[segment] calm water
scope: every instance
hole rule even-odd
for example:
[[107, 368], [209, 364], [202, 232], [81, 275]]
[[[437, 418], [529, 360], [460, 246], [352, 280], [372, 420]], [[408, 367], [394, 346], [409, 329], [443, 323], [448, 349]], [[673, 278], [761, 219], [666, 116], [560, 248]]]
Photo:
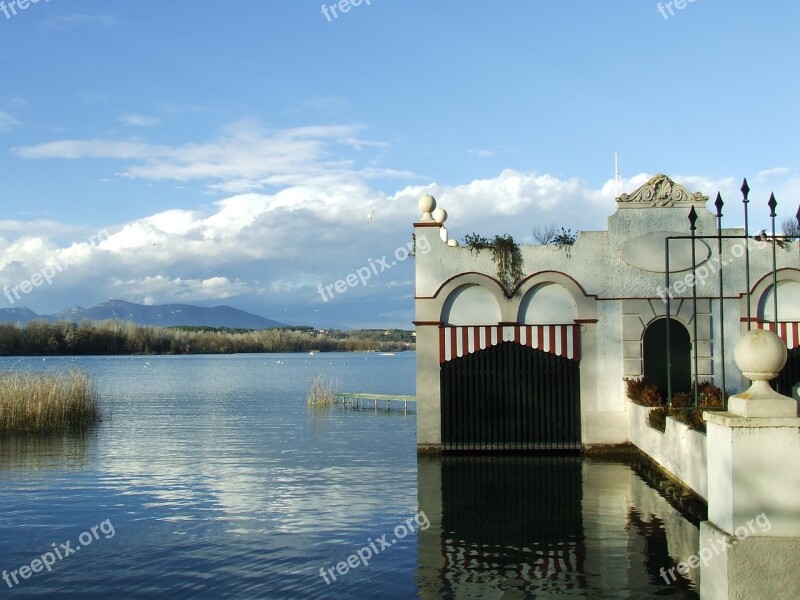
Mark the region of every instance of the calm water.
[[[341, 390], [396, 394], [414, 394], [414, 354], [391, 357], [357, 354], [146, 357], [0, 359], [2, 369], [62, 369], [74, 364], [92, 373], [113, 416], [88, 435], [0, 439], [0, 570], [16, 571], [55, 550], [64, 555], [53, 566], [10, 587], [0, 579], [0, 597], [175, 598], [507, 598], [543, 597], [640, 598], [658, 595], [695, 598], [692, 580], [666, 585], [658, 572], [698, 549], [698, 527], [655, 491], [642, 465], [567, 457], [476, 457], [416, 460], [414, 414], [343, 410], [309, 411], [304, 402], [311, 378], [319, 373], [339, 379]], [[369, 564], [346, 567], [349, 556], [370, 551]]]

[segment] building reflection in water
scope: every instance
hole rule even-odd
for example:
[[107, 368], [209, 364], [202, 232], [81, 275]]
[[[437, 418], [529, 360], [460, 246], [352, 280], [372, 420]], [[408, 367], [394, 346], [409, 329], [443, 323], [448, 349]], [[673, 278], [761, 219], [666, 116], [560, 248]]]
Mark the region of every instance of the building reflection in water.
[[698, 551], [700, 521], [705, 518], [703, 504], [655, 490], [658, 486], [679, 496], [681, 492], [643, 461], [584, 458], [573, 456], [470, 456], [420, 457], [418, 473], [419, 503], [432, 525], [418, 535], [418, 583], [421, 598], [634, 597], [668, 596], [678, 598], [698, 598], [699, 577], [693, 573], [667, 584], [660, 572]]

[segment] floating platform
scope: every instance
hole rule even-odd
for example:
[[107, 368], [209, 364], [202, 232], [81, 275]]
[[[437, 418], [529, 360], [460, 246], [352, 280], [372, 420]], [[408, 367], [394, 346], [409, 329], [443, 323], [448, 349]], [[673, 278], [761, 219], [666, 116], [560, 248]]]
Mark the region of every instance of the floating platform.
[[346, 407], [359, 410], [364, 409], [382, 410], [391, 411], [394, 406], [399, 410], [402, 405], [402, 411], [408, 413], [410, 404], [416, 412], [416, 396], [410, 395], [390, 395], [363, 393], [336, 393], [336, 403]]

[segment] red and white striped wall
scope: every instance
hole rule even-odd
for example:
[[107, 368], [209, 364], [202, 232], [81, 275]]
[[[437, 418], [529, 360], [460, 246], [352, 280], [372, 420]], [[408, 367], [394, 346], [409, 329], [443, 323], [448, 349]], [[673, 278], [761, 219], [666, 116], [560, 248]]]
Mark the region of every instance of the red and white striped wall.
[[[779, 322], [777, 325], [777, 333], [782, 340], [786, 343], [788, 349], [790, 350], [796, 347], [800, 346], [800, 323], [796, 322]], [[764, 329], [776, 332], [776, 324], [772, 322], [756, 322], [756, 327], [759, 329]]]
[[580, 361], [580, 325], [498, 325], [494, 326], [448, 326], [440, 327], [440, 363], [459, 358], [504, 343], [516, 343], [577, 361]]

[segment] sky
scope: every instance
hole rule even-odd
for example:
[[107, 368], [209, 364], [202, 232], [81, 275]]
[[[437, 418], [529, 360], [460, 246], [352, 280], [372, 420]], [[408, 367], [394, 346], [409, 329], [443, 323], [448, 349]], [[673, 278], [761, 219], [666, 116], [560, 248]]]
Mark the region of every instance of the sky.
[[[171, 1], [5, 0], [0, 6], [0, 268], [0, 309], [24, 306], [44, 315], [73, 306], [89, 307], [111, 298], [149, 304], [229, 305], [286, 323], [341, 328], [413, 326], [414, 260], [403, 256], [419, 215], [417, 200], [430, 192], [447, 211], [449, 236], [511, 234], [518, 242], [533, 243], [533, 228], [544, 225], [580, 230], [603, 230], [615, 206], [614, 152], [618, 152], [623, 191], [630, 192], [660, 171], [689, 188], [726, 201], [724, 226], [742, 225], [741, 181], [749, 178], [752, 227], [769, 227], [766, 201], [774, 191], [780, 219], [794, 216], [800, 202], [800, 130], [798, 126], [800, 4], [786, 0], [756, 2], [619, 0], [600, 2], [568, 0], [372, 0], [344, 6], [318, 0]], [[319, 293], [356, 270], [376, 264], [382, 273], [341, 293]]]

